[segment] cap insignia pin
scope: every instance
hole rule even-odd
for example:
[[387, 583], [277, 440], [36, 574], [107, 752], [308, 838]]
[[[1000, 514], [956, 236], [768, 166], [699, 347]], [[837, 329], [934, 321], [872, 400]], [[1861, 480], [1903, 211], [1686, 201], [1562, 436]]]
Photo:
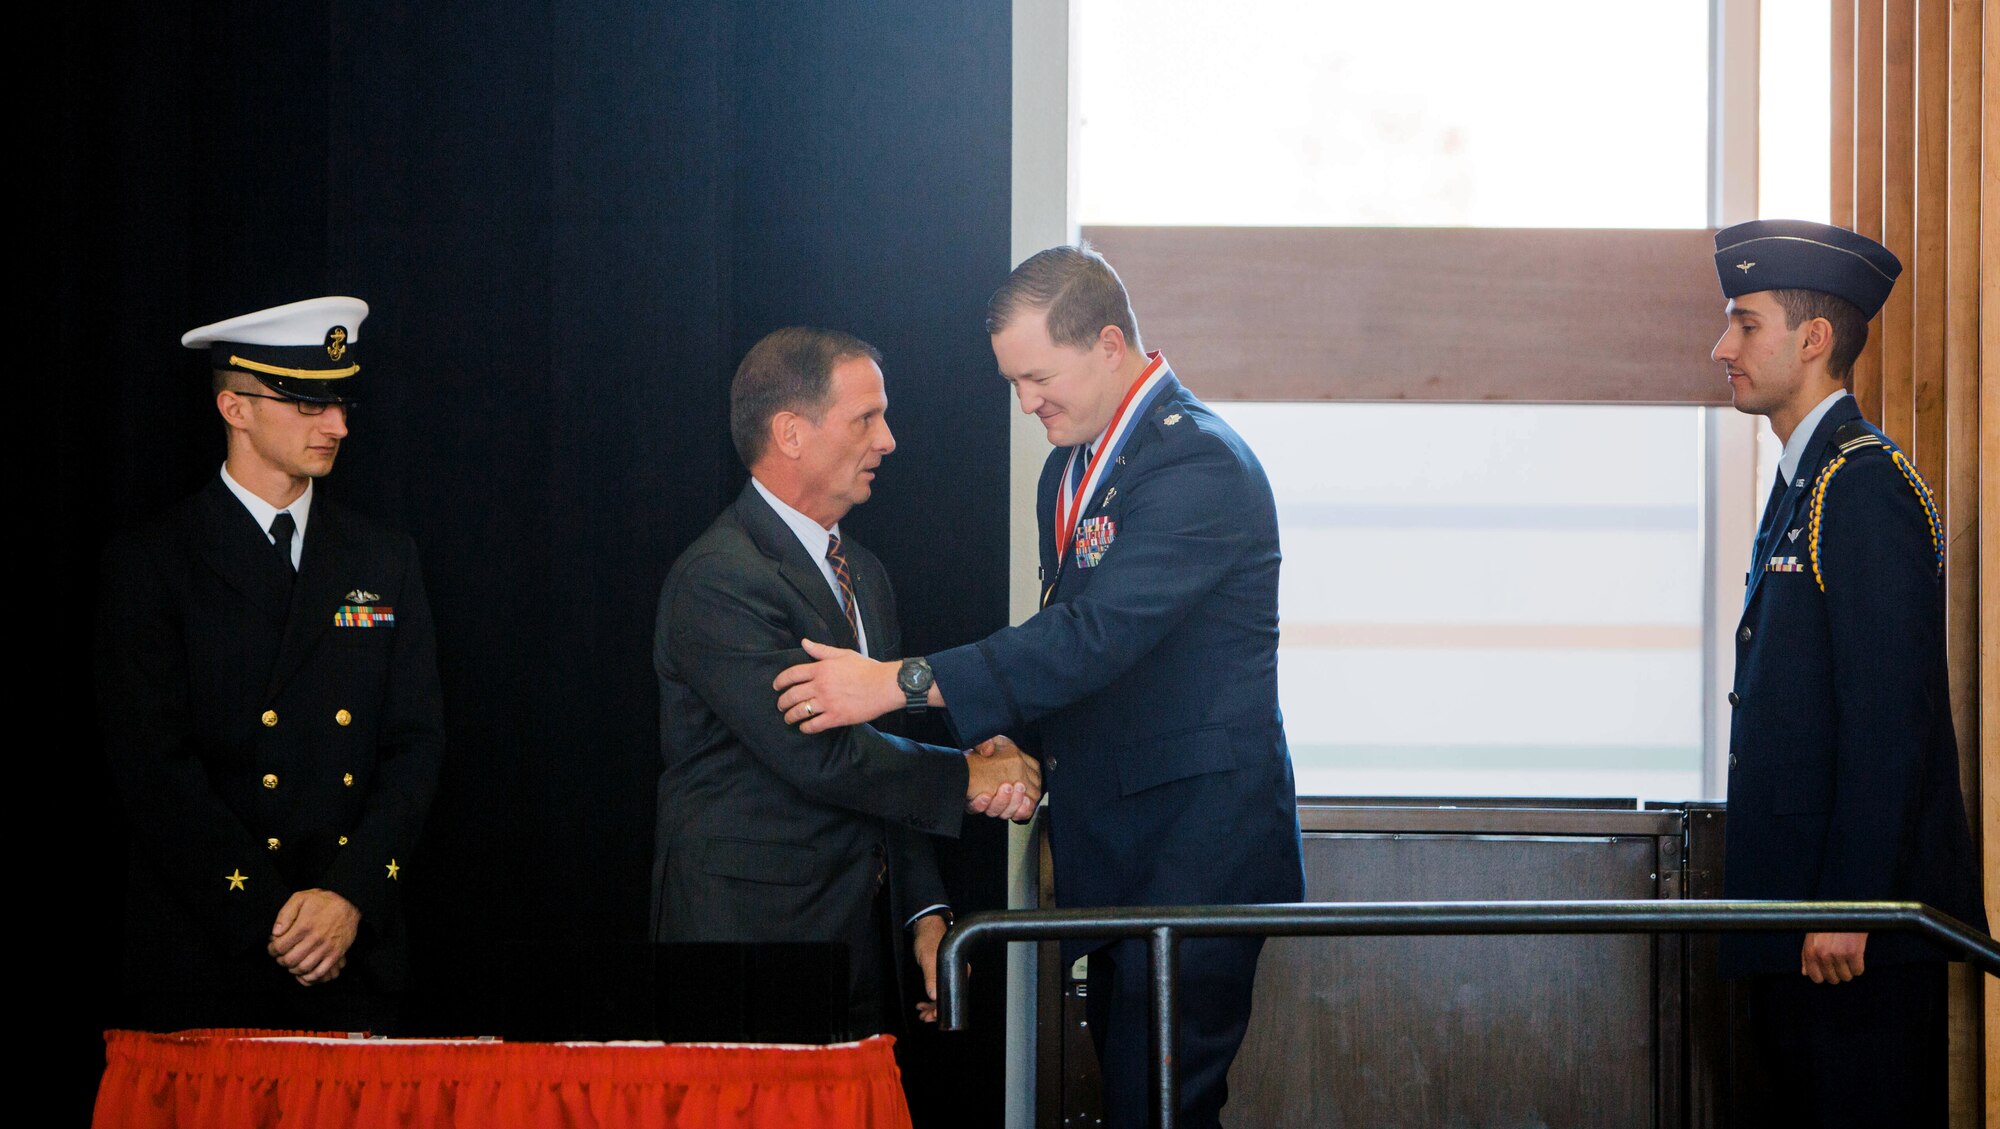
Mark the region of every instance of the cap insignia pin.
[[348, 333], [344, 326], [336, 325], [328, 331], [325, 341], [325, 346], [329, 359], [336, 362], [342, 359], [345, 352]]
[[1736, 265], [1737, 268], [1747, 274], [1757, 263], [1747, 260]]

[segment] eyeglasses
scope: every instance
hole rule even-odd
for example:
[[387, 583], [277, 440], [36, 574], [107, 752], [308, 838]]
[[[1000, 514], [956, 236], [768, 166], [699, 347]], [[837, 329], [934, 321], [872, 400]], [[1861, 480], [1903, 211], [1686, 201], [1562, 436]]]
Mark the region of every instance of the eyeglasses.
[[287, 397], [232, 390], [233, 395], [270, 400], [293, 405], [300, 414], [308, 416], [322, 415], [329, 407], [339, 406], [346, 412], [352, 412], [356, 405], [355, 401], [349, 400], [334, 403], [307, 401]]

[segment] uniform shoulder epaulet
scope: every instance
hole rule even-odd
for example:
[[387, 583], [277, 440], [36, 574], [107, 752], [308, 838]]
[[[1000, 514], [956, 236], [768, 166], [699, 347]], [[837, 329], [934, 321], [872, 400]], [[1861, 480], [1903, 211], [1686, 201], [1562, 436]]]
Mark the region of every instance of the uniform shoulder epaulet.
[[1813, 486], [1809, 509], [1809, 552], [1812, 572], [1820, 591], [1825, 592], [1825, 583], [1820, 565], [1820, 542], [1825, 499], [1832, 480], [1850, 457], [1878, 449], [1886, 453], [1914, 492], [1926, 519], [1931, 536], [1935, 570], [1941, 575], [1944, 562], [1941, 523], [1933, 497], [1927, 485], [1904, 453], [1865, 425], [1862, 421], [1854, 420], [1840, 426], [1831, 438], [1837, 453], [1820, 472]]
[[1882, 437], [1867, 427], [1865, 423], [1859, 420], [1852, 420], [1838, 427], [1832, 437], [1832, 444], [1841, 454], [1845, 455], [1871, 448], [1888, 448], [1889, 446]]

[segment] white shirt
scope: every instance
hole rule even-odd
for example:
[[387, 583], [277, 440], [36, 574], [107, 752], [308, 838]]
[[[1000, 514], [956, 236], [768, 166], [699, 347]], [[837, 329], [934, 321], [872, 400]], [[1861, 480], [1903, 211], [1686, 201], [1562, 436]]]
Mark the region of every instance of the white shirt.
[[[838, 605], [846, 606], [834, 568], [826, 555], [831, 536], [839, 533], [838, 522], [830, 530], [786, 504], [753, 476], [751, 484], [793, 532], [811, 559], [815, 561]], [[857, 634], [857, 648], [864, 656], [870, 653], [857, 602], [854, 614]]]
[[313, 481], [309, 477], [305, 491], [282, 510], [272, 506], [236, 481], [230, 474], [225, 463], [221, 471], [221, 478], [225, 485], [246, 508], [264, 533], [267, 543], [276, 544], [270, 533], [270, 528], [278, 513], [291, 513], [295, 524], [290, 547], [290, 557], [295, 571], [301, 562], [304, 538], [313, 496]]
[[1794, 480], [1807, 445], [1822, 419], [1837, 401], [1849, 394], [1842, 388], [1831, 393], [1804, 417], [1784, 445], [1779, 462], [1779, 469], [1785, 481], [1790, 485], [1805, 485]]

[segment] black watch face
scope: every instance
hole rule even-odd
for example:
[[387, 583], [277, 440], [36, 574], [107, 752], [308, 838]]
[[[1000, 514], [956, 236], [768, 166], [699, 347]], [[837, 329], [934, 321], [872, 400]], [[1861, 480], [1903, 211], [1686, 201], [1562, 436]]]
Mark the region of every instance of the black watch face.
[[931, 680], [931, 673], [927, 666], [916, 663], [905, 663], [899, 668], [898, 677], [899, 684], [908, 694], [928, 690]]

